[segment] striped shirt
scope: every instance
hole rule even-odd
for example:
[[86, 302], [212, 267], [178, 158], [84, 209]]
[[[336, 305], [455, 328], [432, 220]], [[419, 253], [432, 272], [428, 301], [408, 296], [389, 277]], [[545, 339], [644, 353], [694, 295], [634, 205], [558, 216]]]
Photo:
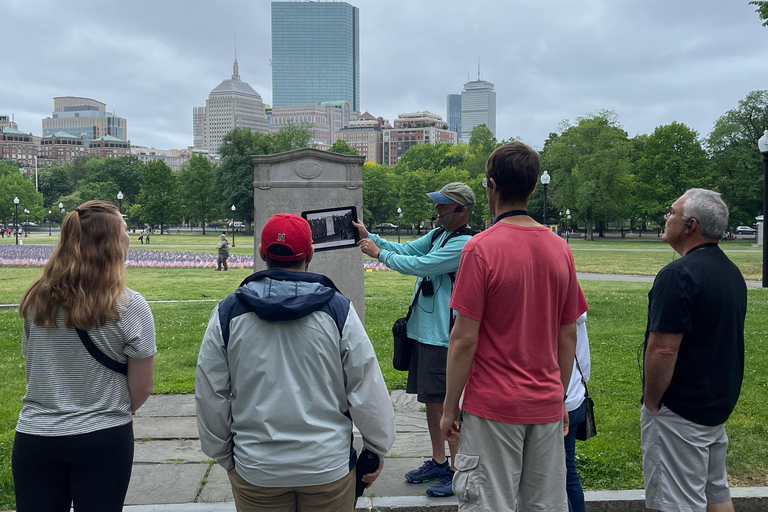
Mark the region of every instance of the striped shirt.
[[[74, 329], [65, 327], [68, 313], [64, 308], [59, 308], [55, 327], [40, 327], [33, 322], [35, 312], [33, 306], [27, 310], [22, 338], [22, 352], [26, 359], [27, 387], [16, 431], [27, 434], [46, 436], [61, 436], [82, 434], [123, 425], [131, 421], [130, 396], [125, 376], [105, 367], [89, 354]], [[154, 323], [147, 301], [138, 293], [126, 288], [116, 304], [120, 319], [107, 321], [104, 326], [91, 328], [88, 332], [96, 347], [109, 357], [125, 364], [128, 357], [140, 359], [156, 354]]]

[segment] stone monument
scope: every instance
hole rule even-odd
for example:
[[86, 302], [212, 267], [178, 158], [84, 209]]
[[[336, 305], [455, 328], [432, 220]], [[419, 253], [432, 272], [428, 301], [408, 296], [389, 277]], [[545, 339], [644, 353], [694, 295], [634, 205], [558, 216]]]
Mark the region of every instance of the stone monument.
[[[337, 207], [356, 206], [358, 218], [362, 219], [362, 167], [366, 157], [353, 155], [344, 155], [311, 148], [307, 148], [270, 155], [255, 155], [251, 157], [254, 168], [254, 272], [267, 268], [258, 253], [262, 227], [273, 214], [290, 213], [299, 215], [304, 211]], [[317, 251], [308, 270], [330, 278], [344, 295], [352, 301], [362, 321], [364, 322], [364, 283], [363, 256], [359, 248], [353, 247], [324, 251]]]

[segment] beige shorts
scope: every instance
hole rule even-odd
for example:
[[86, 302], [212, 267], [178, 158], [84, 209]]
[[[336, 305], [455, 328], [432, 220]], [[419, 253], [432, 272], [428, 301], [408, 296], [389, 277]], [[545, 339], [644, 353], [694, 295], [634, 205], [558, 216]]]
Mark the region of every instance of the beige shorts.
[[348, 475], [330, 484], [302, 487], [284, 487], [276, 488], [255, 486], [244, 480], [233, 467], [228, 472], [237, 512], [353, 512], [355, 505], [355, 471], [351, 471]]
[[643, 406], [641, 412], [641, 440], [646, 499], [646, 507], [653, 510], [668, 511], [705, 512], [708, 503], [724, 503], [730, 500], [725, 461], [728, 444], [728, 438], [723, 425], [712, 427], [697, 424], [683, 418], [664, 406], [655, 415]]
[[460, 511], [475, 512], [533, 511], [567, 512], [566, 475], [562, 420], [553, 423], [528, 425], [509, 424], [477, 417], [465, 412], [458, 451], [454, 460], [457, 470], [453, 480], [453, 490], [458, 499]]

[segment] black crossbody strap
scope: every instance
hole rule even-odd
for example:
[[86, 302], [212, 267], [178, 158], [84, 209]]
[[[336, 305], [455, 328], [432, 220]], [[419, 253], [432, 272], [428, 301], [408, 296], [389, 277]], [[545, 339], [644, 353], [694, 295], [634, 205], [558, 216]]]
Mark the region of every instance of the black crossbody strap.
[[405, 322], [407, 323], [410, 317], [415, 306], [422, 288], [423, 284], [423, 278], [420, 282], [418, 289], [417, 289], [411, 304], [409, 307], [407, 314], [405, 318]]
[[584, 375], [580, 367], [577, 356], [575, 356], [575, 360], [577, 368], [581, 376], [581, 382], [585, 389], [585, 396], [589, 398], [588, 387], [587, 389], [587, 384], [584, 378]]
[[76, 329], [78, 335], [81, 341], [91, 356], [104, 366], [116, 372], [127, 376], [127, 364], [116, 361], [112, 359], [99, 350], [86, 331], [80, 329]]

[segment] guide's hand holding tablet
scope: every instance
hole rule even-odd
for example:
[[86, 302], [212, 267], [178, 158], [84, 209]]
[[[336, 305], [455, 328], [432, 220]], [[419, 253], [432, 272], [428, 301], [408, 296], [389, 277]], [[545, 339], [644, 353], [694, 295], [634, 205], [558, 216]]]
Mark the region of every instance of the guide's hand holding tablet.
[[313, 248], [317, 251], [331, 250], [351, 247], [355, 247], [360, 239], [358, 229], [352, 224], [357, 218], [356, 206], [347, 206], [305, 211], [300, 214], [309, 224], [312, 232]]

